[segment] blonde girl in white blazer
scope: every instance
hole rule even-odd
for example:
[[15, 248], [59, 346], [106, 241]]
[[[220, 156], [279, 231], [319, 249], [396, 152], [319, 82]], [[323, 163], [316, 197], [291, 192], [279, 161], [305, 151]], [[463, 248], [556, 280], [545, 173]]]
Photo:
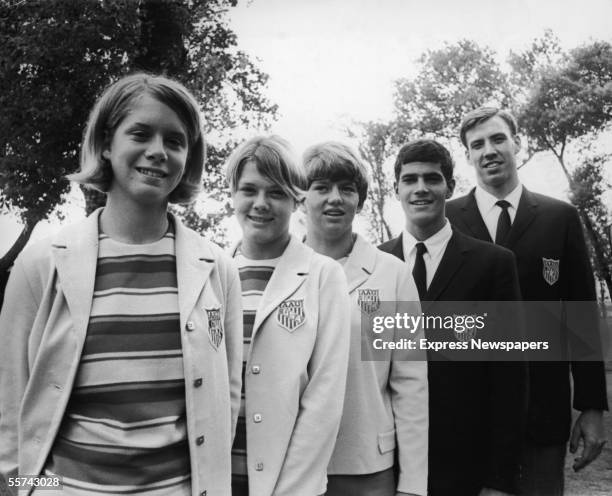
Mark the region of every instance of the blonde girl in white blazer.
[[[91, 112], [82, 147], [81, 170], [71, 178], [107, 193], [107, 205], [75, 225], [64, 228], [55, 238], [32, 244], [19, 256], [11, 273], [0, 320], [0, 473], [16, 491], [14, 476], [48, 475], [48, 487], [39, 491], [30, 485], [25, 493], [73, 495], [96, 494], [230, 496], [230, 449], [239, 406], [242, 345], [242, 315], [238, 273], [232, 261], [216, 246], [185, 227], [167, 211], [169, 202], [188, 203], [200, 192], [204, 161], [204, 144], [198, 103], [182, 84], [164, 77], [137, 73], [123, 78], [106, 89]], [[64, 488], [48, 491], [60, 477]]]
[[[234, 495], [267, 496], [317, 496], [326, 491], [326, 471], [335, 441], [341, 416], [347, 370], [349, 342], [348, 290], [342, 268], [335, 262], [314, 252], [289, 233], [289, 221], [298, 204], [304, 180], [287, 142], [276, 136], [253, 138], [240, 146], [229, 159], [227, 173], [235, 212], [244, 236], [233, 251], [240, 271], [245, 311], [244, 397], [232, 458]], [[262, 276], [269, 280], [262, 283]]]
[[[401, 312], [408, 311], [416, 315], [421, 314], [417, 289], [405, 264], [393, 257], [378, 250], [359, 235], [353, 233], [353, 218], [362, 208], [367, 195], [368, 178], [365, 166], [353, 150], [342, 143], [328, 142], [310, 147], [304, 154], [303, 163], [308, 185], [304, 201], [307, 229], [306, 244], [316, 251], [342, 262], [347, 278], [351, 301], [351, 345], [344, 412], [338, 438], [328, 470], [328, 496], [391, 496], [408, 494], [426, 495], [427, 481], [428, 389], [425, 355], [418, 352], [399, 352], [386, 355], [384, 360], [368, 355], [368, 348], [362, 349], [361, 319], [377, 311], [383, 301], [386, 306], [402, 303]], [[401, 308], [397, 307], [384, 309], [394, 313]]]

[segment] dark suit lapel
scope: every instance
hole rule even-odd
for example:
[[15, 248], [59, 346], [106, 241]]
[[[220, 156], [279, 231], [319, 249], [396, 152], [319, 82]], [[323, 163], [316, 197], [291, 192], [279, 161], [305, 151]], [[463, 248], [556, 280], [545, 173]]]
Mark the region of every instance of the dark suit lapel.
[[528, 190], [523, 187], [523, 191], [520, 198], [517, 212], [506, 242], [503, 246], [512, 249], [536, 216], [537, 208], [538, 204], [536, 199]]
[[454, 230], [453, 234], [446, 248], [442, 258], [427, 292], [425, 300], [434, 301], [439, 297], [442, 292], [448, 285], [454, 275], [464, 262], [466, 249], [461, 241], [460, 235]]
[[466, 226], [470, 230], [470, 235], [478, 239], [484, 240], [489, 242], [493, 242], [478, 208], [475, 196], [475, 189], [472, 189], [465, 199], [464, 203], [461, 208], [462, 218]]

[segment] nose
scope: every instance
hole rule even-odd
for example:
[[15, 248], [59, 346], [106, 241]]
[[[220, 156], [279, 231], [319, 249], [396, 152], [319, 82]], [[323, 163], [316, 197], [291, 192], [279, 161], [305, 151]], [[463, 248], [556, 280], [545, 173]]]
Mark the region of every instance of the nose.
[[146, 153], [146, 157], [152, 160], [159, 161], [165, 161], [167, 158], [167, 154], [165, 149], [163, 137], [155, 135], [151, 139], [149, 143]]
[[497, 152], [495, 148], [490, 140], [485, 140], [483, 151], [485, 157], [496, 155]]
[[253, 202], [253, 208], [256, 210], [263, 210], [267, 209], [268, 205], [265, 191], [261, 191], [256, 194], [256, 195]]
[[328, 199], [329, 204], [330, 203], [339, 203], [343, 201], [342, 196], [337, 185], [332, 185]]
[[416, 191], [417, 193], [422, 192], [427, 192], [428, 190], [427, 184], [424, 178], [423, 177], [419, 177], [416, 184]]

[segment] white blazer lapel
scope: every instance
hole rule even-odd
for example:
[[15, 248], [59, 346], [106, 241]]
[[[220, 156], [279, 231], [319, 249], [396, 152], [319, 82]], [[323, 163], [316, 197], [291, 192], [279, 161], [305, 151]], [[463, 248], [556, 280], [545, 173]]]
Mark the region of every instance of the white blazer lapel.
[[52, 251], [60, 285], [69, 309], [78, 341], [79, 350], [85, 338], [91, 311], [95, 281], [98, 252], [98, 220], [101, 208], [82, 221], [61, 231], [52, 243]]
[[348, 285], [349, 293], [351, 293], [368, 279], [373, 272], [377, 255], [375, 247], [363, 239], [361, 236], [357, 235], [353, 248], [344, 267]]
[[215, 258], [213, 253], [204, 243], [200, 243], [197, 235], [189, 230], [173, 215], [176, 237], [176, 256], [177, 274], [178, 296], [181, 328], [184, 327], [214, 267]]
[[256, 316], [253, 329], [252, 339], [254, 339], [258, 329], [268, 316], [285, 300], [299, 288], [307, 276], [311, 258], [313, 253], [312, 250], [301, 243], [292, 235], [289, 243], [277, 265], [262, 297]]

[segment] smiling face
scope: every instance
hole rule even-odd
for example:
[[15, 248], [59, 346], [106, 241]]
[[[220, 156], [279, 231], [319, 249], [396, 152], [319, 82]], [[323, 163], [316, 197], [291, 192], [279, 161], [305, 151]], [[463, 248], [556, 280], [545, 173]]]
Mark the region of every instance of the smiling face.
[[258, 171], [256, 164], [252, 161], [247, 161], [243, 166], [237, 181], [236, 188], [232, 195], [235, 212], [243, 233], [242, 249], [246, 257], [260, 259], [274, 258], [280, 256], [283, 252], [289, 239], [289, 225], [291, 214], [296, 210], [296, 202], [278, 185]]
[[417, 240], [425, 240], [440, 230], [445, 225], [445, 201], [452, 196], [454, 185], [454, 179], [447, 182], [441, 170], [440, 164], [428, 162], [412, 162], [401, 165], [396, 186], [396, 193], [404, 211], [407, 229]]
[[516, 155], [520, 148], [520, 139], [512, 133], [507, 123], [499, 116], [494, 116], [466, 131], [465, 138], [467, 148], [466, 153], [467, 158], [476, 171], [478, 183], [481, 187], [498, 198], [503, 198], [517, 187], [519, 181], [516, 166]]
[[102, 152], [103, 157], [111, 163], [113, 177], [108, 193], [109, 199], [144, 205], [163, 205], [167, 204], [169, 194], [177, 187], [183, 175], [188, 154], [188, 141], [186, 128], [176, 113], [169, 107], [146, 93], [135, 101], [129, 112], [116, 128], [110, 141]]
[[338, 239], [352, 234], [352, 223], [356, 214], [360, 211], [358, 188], [354, 181], [348, 179], [336, 181], [324, 179], [313, 181], [305, 195], [304, 204], [304, 209], [307, 216], [308, 231], [315, 231], [330, 239]]

